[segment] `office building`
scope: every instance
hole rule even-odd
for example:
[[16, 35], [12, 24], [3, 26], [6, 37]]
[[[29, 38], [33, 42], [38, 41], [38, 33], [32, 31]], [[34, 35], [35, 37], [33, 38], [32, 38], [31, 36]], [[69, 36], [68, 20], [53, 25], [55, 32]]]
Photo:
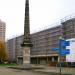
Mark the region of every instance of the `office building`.
[[[52, 51], [52, 47], [53, 48], [59, 47], [59, 38], [62, 37], [65, 39], [68, 39], [75, 38], [75, 18], [74, 18], [67, 20], [63, 21], [60, 25], [50, 28], [46, 29], [42, 31], [41, 31], [31, 34], [31, 41], [33, 45], [32, 49], [31, 47], [31, 53], [30, 51], [31, 55], [30, 58], [31, 56], [31, 63], [34, 64], [43, 64], [56, 65], [55, 62], [56, 64], [59, 60], [58, 51]], [[23, 58], [21, 57], [23, 57], [22, 54], [22, 50], [23, 50], [21, 46], [20, 45], [22, 41], [23, 37], [23, 35], [15, 38], [12, 38], [17, 40], [13, 41], [17, 43], [15, 45], [16, 47], [15, 51], [16, 55], [17, 58], [16, 58], [19, 63], [22, 63]], [[61, 59], [64, 63], [66, 60], [66, 56], [62, 56]], [[12, 48], [9, 49], [12, 50]]]
[[4, 22], [0, 20], [0, 41], [5, 42], [5, 29], [6, 25], [5, 22]]
[[8, 51], [6, 52], [8, 52], [8, 56], [9, 62], [12, 62], [16, 60], [16, 41], [15, 43], [16, 39], [14, 38], [9, 40], [8, 39], [6, 46], [8, 47], [6, 47]]

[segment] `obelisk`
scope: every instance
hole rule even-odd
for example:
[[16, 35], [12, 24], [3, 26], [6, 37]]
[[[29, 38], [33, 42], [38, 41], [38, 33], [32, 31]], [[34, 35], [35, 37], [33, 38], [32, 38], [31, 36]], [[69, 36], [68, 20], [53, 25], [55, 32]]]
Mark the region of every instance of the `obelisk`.
[[21, 45], [23, 48], [23, 67], [26, 68], [30, 68], [31, 67], [30, 62], [30, 49], [32, 46], [30, 39], [30, 29], [29, 16], [29, 0], [26, 0], [25, 9], [25, 14], [24, 27], [24, 36], [23, 43]]

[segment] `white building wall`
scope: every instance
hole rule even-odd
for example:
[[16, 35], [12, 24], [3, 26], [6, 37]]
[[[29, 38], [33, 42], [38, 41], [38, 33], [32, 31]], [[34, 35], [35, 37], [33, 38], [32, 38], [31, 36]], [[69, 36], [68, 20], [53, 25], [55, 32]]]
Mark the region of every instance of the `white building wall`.
[[66, 62], [75, 62], [75, 38], [70, 39], [67, 41], [70, 41], [70, 46], [67, 46], [67, 49], [70, 49], [70, 54], [67, 54], [66, 57]]

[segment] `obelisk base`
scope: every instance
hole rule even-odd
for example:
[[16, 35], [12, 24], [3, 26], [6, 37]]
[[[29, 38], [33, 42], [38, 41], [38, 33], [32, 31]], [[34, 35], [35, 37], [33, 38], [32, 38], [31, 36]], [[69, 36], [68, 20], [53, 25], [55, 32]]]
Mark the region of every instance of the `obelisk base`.
[[31, 69], [30, 58], [30, 47], [24, 47], [23, 50], [24, 48], [23, 53], [23, 69]]
[[32, 68], [31, 64], [23, 64], [22, 69], [31, 69]]

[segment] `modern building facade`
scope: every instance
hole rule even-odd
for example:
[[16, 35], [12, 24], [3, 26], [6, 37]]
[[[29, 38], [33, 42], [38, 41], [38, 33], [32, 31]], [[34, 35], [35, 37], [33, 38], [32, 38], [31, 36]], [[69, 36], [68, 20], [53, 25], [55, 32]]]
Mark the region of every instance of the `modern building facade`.
[[8, 52], [7, 50], [8, 53], [8, 56], [9, 62], [15, 61], [16, 59], [16, 41], [15, 43], [16, 39], [14, 38], [9, 40], [8, 40], [6, 45], [7, 47]]
[[[33, 45], [32, 49], [31, 47], [31, 53], [30, 51], [31, 55], [31, 63], [36, 64], [44, 64], [55, 65], [55, 62], [56, 64], [59, 60], [58, 53], [57, 51], [52, 51], [52, 48], [58, 47], [59, 45], [59, 38], [62, 37], [65, 39], [75, 38], [75, 18], [74, 18], [64, 21], [59, 25], [55, 27], [49, 28], [45, 30], [31, 34], [31, 41]], [[23, 58], [21, 57], [23, 57], [22, 54], [22, 50], [23, 50], [20, 45], [22, 41], [23, 37], [23, 35], [15, 38], [12, 38], [17, 40], [13, 41], [17, 44], [13, 44], [11, 45], [15, 45], [15, 58], [16, 58], [18, 62], [22, 63]], [[61, 60], [65, 62], [66, 61], [66, 57], [65, 59], [66, 56], [62, 56]], [[13, 48], [10, 48], [10, 52], [12, 49]], [[8, 41], [9, 42], [11, 39]], [[8, 47], [9, 49], [9, 46]]]
[[48, 29], [37, 33], [31, 35], [31, 39], [33, 44], [33, 47], [31, 49], [31, 62], [37, 64], [35, 63], [40, 64], [45, 64], [51, 61], [51, 62], [58, 61], [58, 53], [57, 52], [53, 52], [52, 49], [52, 48], [57, 47], [58, 47], [58, 45], [59, 37], [62, 36], [62, 29], [60, 24], [59, 26], [58, 26], [51, 28]]
[[5, 22], [4, 22], [0, 20], [0, 41], [5, 42], [5, 29], [6, 25]]
[[22, 64], [23, 60], [23, 56], [22, 58], [23, 54], [23, 47], [21, 47], [21, 45], [23, 42], [23, 37], [25, 36], [21, 35], [23, 36], [16, 37], [16, 42], [15, 40], [16, 45], [14, 46], [16, 46], [15, 53], [15, 57], [17, 62], [18, 64], [18, 62]]
[[[18, 36], [20, 37], [16, 37], [8, 40], [7, 43], [7, 47], [9, 60], [10, 62], [15, 61], [17, 62], [18, 61], [18, 57], [19, 59], [22, 57], [22, 53], [23, 47], [22, 49], [21, 44], [23, 41], [23, 36]], [[19, 60], [19, 62], [20, 62], [20, 61]]]
[[71, 19], [70, 19], [66, 21], [62, 22], [62, 26], [63, 32], [62, 31], [63, 35], [63, 38], [67, 39], [74, 38], [75, 38], [75, 18]]

